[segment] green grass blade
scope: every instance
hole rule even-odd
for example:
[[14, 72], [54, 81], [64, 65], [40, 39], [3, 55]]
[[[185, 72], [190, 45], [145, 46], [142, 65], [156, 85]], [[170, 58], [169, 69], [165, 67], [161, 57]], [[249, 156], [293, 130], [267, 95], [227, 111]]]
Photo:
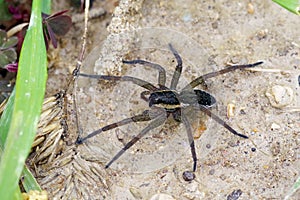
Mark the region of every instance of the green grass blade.
[[42, 7], [41, 9], [43, 13], [50, 15], [51, 13], [51, 0], [43, 0]]
[[275, 2], [286, 9], [295, 14], [300, 15], [300, 5], [299, 0], [272, 0]]
[[22, 177], [21, 181], [24, 188], [26, 192], [29, 192], [31, 190], [36, 190], [41, 191], [41, 189], [37, 182], [36, 181], [34, 177], [27, 167], [25, 165], [24, 167], [21, 177], [22, 175]]
[[[9, 128], [9, 127], [11, 120], [14, 102], [15, 95], [15, 91], [14, 89], [6, 105], [6, 109], [4, 111], [0, 120], [0, 146], [0, 159], [3, 152], [4, 146]], [[41, 189], [39, 185], [31, 173], [25, 165], [21, 175], [23, 178], [22, 184], [26, 192], [29, 192], [29, 190], [36, 190], [41, 191]], [[21, 197], [21, 195], [19, 190], [18, 187], [15, 194], [15, 197]]]
[[[14, 89], [6, 105], [6, 107], [4, 111], [0, 120], [0, 146], [1, 152], [4, 148], [4, 146], [8, 132], [11, 121], [13, 109], [15, 95], [15, 91]], [[0, 153], [0, 157], [1, 159], [2, 152]]]
[[47, 63], [46, 52], [42, 29], [41, 8], [42, 1], [34, 0], [32, 6], [32, 12], [29, 25], [23, 45], [20, 57], [18, 72], [15, 90], [15, 95], [13, 111], [11, 117], [11, 121], [4, 147], [3, 153], [1, 157], [0, 168], [0, 196], [2, 200], [11, 199], [16, 196], [16, 192], [18, 189], [19, 178], [23, 169], [24, 164], [26, 157], [27, 157], [34, 139], [41, 110], [45, 89], [47, 74]]

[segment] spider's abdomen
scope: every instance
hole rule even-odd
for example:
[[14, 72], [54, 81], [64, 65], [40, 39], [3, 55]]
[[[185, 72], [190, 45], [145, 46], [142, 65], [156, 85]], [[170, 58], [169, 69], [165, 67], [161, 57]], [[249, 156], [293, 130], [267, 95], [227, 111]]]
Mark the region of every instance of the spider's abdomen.
[[177, 97], [179, 95], [175, 92], [170, 90], [160, 90], [162, 91], [157, 91], [150, 94], [149, 101], [149, 107], [151, 107], [154, 105], [164, 108], [169, 110], [178, 108], [180, 107], [180, 103]]
[[202, 90], [196, 89], [192, 90], [186, 90], [181, 92], [179, 96], [181, 103], [192, 105], [200, 105], [208, 107], [210, 107], [216, 104], [216, 99], [210, 94], [209, 93]]

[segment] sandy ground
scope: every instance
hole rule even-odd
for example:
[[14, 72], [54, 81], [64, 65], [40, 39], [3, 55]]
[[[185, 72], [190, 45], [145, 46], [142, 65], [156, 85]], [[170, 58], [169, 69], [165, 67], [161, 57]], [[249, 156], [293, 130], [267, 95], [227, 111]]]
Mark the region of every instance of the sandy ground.
[[[207, 91], [214, 95], [218, 102], [213, 111], [239, 132], [249, 136], [249, 140], [235, 136], [212, 120], [208, 119], [197, 113], [191, 113], [191, 118], [198, 157], [198, 162], [195, 180], [188, 182], [183, 180], [182, 173], [191, 169], [193, 164], [184, 126], [168, 122], [164, 127], [153, 130], [108, 169], [104, 169], [105, 165], [130, 138], [146, 127], [148, 123], [135, 123], [103, 133], [78, 146], [73, 145], [77, 135], [72, 126], [73, 121], [67, 121], [70, 129], [62, 151], [52, 162], [37, 167], [38, 180], [50, 194], [51, 198], [76, 199], [230, 199], [284, 199], [289, 193], [299, 174], [300, 164], [300, 123], [299, 108], [300, 104], [298, 78], [300, 71], [300, 56], [299, 17], [290, 13], [272, 2], [195, 1], [190, 0], [156, 1], [121, 1], [116, 8], [116, 2], [95, 2], [93, 9], [104, 9], [108, 13], [100, 18], [90, 20], [88, 39], [88, 52], [97, 47], [86, 59], [82, 71], [91, 74], [103, 74], [130, 75], [157, 84], [157, 71], [143, 66], [123, 65], [121, 60], [142, 59], [161, 64], [167, 70], [167, 85], [169, 85], [176, 62], [168, 47], [170, 42], [183, 58], [183, 73], [178, 86], [179, 90], [193, 79], [208, 72], [219, 70], [230, 64], [243, 64], [264, 61], [262, 65], [256, 67], [257, 71], [237, 71], [209, 79]], [[135, 85], [123, 82], [110, 84], [80, 77], [75, 91], [77, 98], [82, 135], [86, 135], [92, 131], [106, 125], [139, 113], [148, 108], [146, 103], [140, 99], [140, 93], [144, 90]], [[64, 86], [78, 54], [83, 30], [83, 22], [76, 22], [73, 29], [63, 41], [60, 49], [52, 51], [51, 64], [48, 86], [48, 95], [54, 94]], [[228, 117], [227, 105], [234, 105], [233, 113]], [[300, 199], [299, 190], [289, 199]], [[199, 140], [196, 135], [201, 135]]]

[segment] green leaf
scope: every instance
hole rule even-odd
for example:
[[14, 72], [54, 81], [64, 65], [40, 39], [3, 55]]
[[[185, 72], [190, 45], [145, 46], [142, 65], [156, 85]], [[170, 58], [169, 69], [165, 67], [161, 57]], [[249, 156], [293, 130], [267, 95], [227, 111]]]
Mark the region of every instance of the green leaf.
[[299, 0], [273, 0], [273, 1], [286, 9], [295, 14], [300, 15], [300, 5]]
[[7, 37], [7, 33], [3, 30], [0, 29], [0, 47], [4, 44]]
[[5, 51], [0, 51], [0, 66], [1, 68], [6, 66], [8, 64], [15, 62], [17, 59], [17, 54], [15, 50], [11, 48], [12, 49], [3, 50]]
[[[4, 129], [0, 126], [0, 134], [7, 135], [5, 142], [0, 164], [0, 194], [1, 200], [9, 200], [17, 196], [19, 179], [23, 169], [24, 164], [29, 152], [36, 133], [37, 125], [39, 118], [43, 101], [46, 84], [47, 72], [47, 61], [46, 50], [43, 36], [41, 12], [41, 5], [43, 1], [37, 0], [33, 0], [32, 7], [32, 11], [30, 21], [24, 42], [22, 48], [19, 61], [17, 78], [15, 90], [15, 97], [9, 126], [5, 124]], [[4, 133], [7, 129], [9, 127], [8, 133]], [[5, 121], [8, 119], [1, 119], [1, 121]], [[2, 135], [1, 138], [5, 139]]]
[[2, 46], [2, 48], [6, 48], [4, 49], [10, 48], [16, 46], [18, 42], [18, 38], [14, 36], [9, 38], [8, 38]]

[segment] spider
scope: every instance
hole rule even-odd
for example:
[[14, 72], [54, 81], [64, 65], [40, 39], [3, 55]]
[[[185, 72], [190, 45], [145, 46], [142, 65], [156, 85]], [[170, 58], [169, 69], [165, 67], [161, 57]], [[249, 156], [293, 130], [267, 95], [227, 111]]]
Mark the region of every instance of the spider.
[[115, 81], [126, 81], [131, 82], [147, 90], [141, 93], [141, 98], [148, 103], [150, 109], [148, 109], [139, 114], [105, 126], [81, 138], [80, 135], [77, 139], [76, 144], [81, 144], [88, 139], [106, 131], [135, 122], [141, 122], [150, 121], [148, 125], [137, 135], [130, 140], [105, 166], [105, 168], [109, 168], [114, 162], [124, 154], [124, 152], [130, 148], [151, 130], [162, 125], [170, 115], [176, 122], [184, 124], [186, 130], [192, 156], [193, 160], [193, 172], [196, 172], [197, 162], [197, 158], [193, 136], [190, 122], [187, 117], [188, 113], [197, 108], [235, 135], [244, 138], [249, 138], [246, 135], [239, 133], [230, 126], [210, 110], [210, 107], [216, 104], [216, 99], [209, 93], [199, 89], [192, 89], [199, 85], [202, 85], [206, 87], [205, 80], [223, 74], [230, 72], [237, 69], [241, 69], [253, 67], [261, 64], [264, 62], [257, 62], [252, 64], [242, 65], [234, 65], [218, 71], [205, 74], [193, 80], [180, 91], [176, 90], [182, 70], [182, 60], [179, 54], [171, 44], [168, 44], [170, 50], [173, 54], [177, 63], [171, 82], [170, 87], [166, 87], [166, 73], [164, 68], [158, 64], [149, 62], [144, 60], [139, 60], [123, 61], [123, 63], [131, 65], [138, 64], [153, 68], [159, 71], [158, 80], [158, 87], [148, 82], [135, 77], [127, 76], [94, 75], [79, 73], [77, 75], [100, 80]]

